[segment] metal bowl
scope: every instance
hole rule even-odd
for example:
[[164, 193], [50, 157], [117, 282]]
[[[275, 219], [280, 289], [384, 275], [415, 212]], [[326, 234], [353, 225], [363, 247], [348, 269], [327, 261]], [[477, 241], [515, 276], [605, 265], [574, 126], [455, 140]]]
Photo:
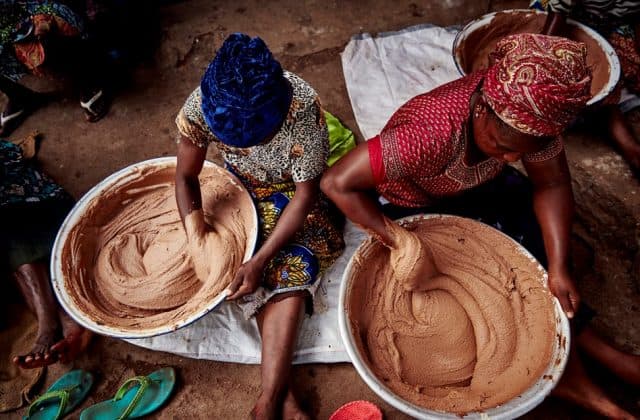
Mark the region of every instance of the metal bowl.
[[[571, 26], [578, 27], [594, 40], [603, 51], [609, 65], [609, 79], [605, 85], [597, 92], [595, 92], [591, 99], [587, 102], [587, 106], [598, 102], [603, 99], [614, 90], [619, 80], [621, 71], [619, 60], [615, 51], [608, 41], [593, 29], [581, 23], [571, 19], [567, 19], [567, 24]], [[490, 25], [496, 15], [504, 13], [518, 13], [531, 15], [534, 14], [546, 15], [546, 13], [540, 11], [528, 9], [512, 9], [486, 14], [468, 23], [455, 37], [452, 50], [452, 55], [457, 69], [462, 76], [466, 75], [464, 68], [464, 63], [462, 49], [464, 42], [472, 33], [485, 28]]]

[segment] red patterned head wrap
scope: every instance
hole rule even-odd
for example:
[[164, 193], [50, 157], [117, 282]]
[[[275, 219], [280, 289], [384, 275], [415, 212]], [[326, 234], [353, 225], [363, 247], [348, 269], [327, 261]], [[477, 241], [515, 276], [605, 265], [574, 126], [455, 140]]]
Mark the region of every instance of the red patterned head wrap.
[[483, 84], [484, 97], [500, 119], [512, 127], [524, 133], [536, 136], [555, 136], [563, 132], [585, 106], [590, 97], [591, 74], [586, 64], [586, 44], [559, 37], [534, 34], [514, 34], [499, 41], [493, 54], [494, 64], [488, 71]]

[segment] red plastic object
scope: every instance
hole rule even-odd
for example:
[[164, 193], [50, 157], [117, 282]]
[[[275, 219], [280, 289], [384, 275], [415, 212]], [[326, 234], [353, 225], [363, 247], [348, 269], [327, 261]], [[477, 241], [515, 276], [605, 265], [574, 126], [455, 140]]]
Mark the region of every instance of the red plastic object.
[[344, 405], [337, 410], [330, 416], [329, 420], [382, 420], [383, 416], [381, 410], [374, 404], [370, 402], [362, 400], [350, 402]]

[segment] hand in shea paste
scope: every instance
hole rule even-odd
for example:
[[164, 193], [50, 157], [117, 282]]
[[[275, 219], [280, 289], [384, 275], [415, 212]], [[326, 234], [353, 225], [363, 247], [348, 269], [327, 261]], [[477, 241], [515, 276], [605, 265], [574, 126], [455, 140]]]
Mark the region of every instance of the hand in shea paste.
[[396, 223], [389, 220], [385, 220], [385, 226], [393, 241], [390, 247], [390, 265], [393, 269], [394, 276], [397, 282], [407, 291], [415, 291], [424, 290], [428, 284], [428, 280], [438, 275], [439, 273], [434, 261], [432, 252], [428, 245], [416, 234], [405, 229]]
[[[216, 275], [214, 271], [218, 271], [220, 266], [226, 264], [220, 259], [224, 256], [217, 255], [220, 240], [219, 236], [210, 225], [205, 222], [202, 210], [195, 210], [188, 215], [185, 219], [185, 230], [187, 235], [188, 251], [191, 257], [196, 277], [205, 283], [212, 275]], [[214, 266], [218, 266], [218, 270], [216, 270]]]
[[104, 191], [88, 205], [82, 217], [70, 232], [63, 251], [62, 262], [65, 284], [74, 303], [95, 322], [129, 331], [173, 325], [206, 308], [230, 283], [241, 264], [254, 228], [254, 208], [248, 193], [222, 168], [209, 166], [204, 168], [199, 178], [202, 192], [202, 210], [191, 211], [184, 220], [184, 227], [177, 208], [174, 187], [175, 167], [167, 165], [136, 170], [117, 184]]

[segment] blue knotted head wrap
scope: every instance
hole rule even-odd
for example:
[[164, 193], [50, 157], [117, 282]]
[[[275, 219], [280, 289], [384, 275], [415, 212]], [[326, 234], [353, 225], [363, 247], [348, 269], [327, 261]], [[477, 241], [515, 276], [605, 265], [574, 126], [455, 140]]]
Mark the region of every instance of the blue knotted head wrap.
[[275, 59], [262, 39], [258, 37], [252, 39], [245, 34], [235, 33], [227, 38], [208, 67], [201, 81], [202, 109], [206, 123], [214, 134], [222, 143], [236, 147], [250, 147], [262, 142], [280, 126], [287, 115], [291, 100], [291, 90], [279, 62]]

